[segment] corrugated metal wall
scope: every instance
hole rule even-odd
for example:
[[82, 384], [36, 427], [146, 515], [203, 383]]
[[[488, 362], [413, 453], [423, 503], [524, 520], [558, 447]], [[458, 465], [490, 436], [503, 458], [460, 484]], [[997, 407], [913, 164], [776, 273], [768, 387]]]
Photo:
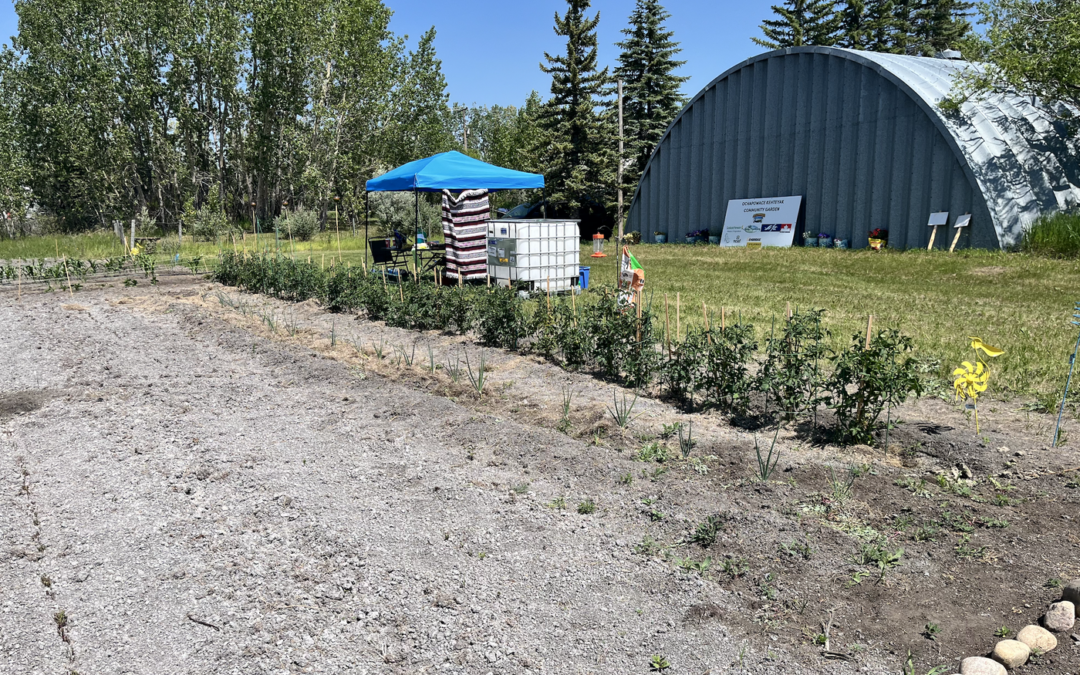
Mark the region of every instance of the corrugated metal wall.
[[[654, 231], [667, 232], [669, 241], [680, 241], [688, 232], [703, 228], [719, 236], [729, 200], [795, 195], [804, 196], [805, 230], [814, 233], [825, 231], [851, 242], [852, 247], [866, 247], [869, 230], [888, 227], [892, 247], [926, 247], [931, 232], [926, 225], [930, 212], [950, 211], [950, 225], [956, 214], [973, 213], [973, 226], [962, 236], [959, 246], [999, 247], [984, 197], [972, 186], [954, 150], [926, 113], [898, 86], [867, 65], [829, 53], [784, 53], [747, 63], [709, 86], [683, 111], [657, 149], [642, 178], [629, 211], [627, 231], [639, 230], [649, 242]], [[948, 247], [953, 233], [939, 231], [935, 246]]]

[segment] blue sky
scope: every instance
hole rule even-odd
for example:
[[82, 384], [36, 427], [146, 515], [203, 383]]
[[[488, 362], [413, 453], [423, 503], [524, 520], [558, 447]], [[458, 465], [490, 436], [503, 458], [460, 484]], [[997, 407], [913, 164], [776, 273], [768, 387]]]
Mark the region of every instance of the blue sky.
[[[395, 12], [391, 26], [395, 33], [409, 36], [411, 43], [433, 24], [437, 30], [436, 50], [441, 58], [452, 102], [468, 104], [520, 104], [534, 88], [546, 97], [550, 81], [539, 69], [544, 51], [559, 52], [564, 41], [553, 32], [554, 12], [564, 13], [566, 0], [383, 0]], [[667, 24], [684, 48], [680, 58], [687, 61], [680, 73], [691, 78], [683, 87], [686, 94], [696, 93], [717, 75], [743, 59], [763, 51], [749, 40], [759, 33], [758, 26], [776, 0], [668, 0], [663, 4], [672, 15]], [[634, 0], [593, 0], [592, 13], [600, 12], [599, 36], [601, 64], [613, 65], [618, 51], [614, 43], [623, 38], [620, 32], [634, 6]], [[4, 43], [10, 43], [9, 37], [17, 32], [17, 19], [12, 0], [0, 0], [0, 34]]]

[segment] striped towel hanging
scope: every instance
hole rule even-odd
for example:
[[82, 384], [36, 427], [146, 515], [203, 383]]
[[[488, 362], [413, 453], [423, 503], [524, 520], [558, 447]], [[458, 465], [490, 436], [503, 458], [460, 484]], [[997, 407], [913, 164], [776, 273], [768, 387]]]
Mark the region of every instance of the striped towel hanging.
[[489, 216], [489, 199], [487, 190], [464, 190], [456, 197], [448, 190], [442, 190], [442, 225], [446, 248], [446, 273], [448, 277], [457, 278], [459, 273], [464, 280], [477, 278], [482, 279], [487, 276], [487, 252], [486, 241]]

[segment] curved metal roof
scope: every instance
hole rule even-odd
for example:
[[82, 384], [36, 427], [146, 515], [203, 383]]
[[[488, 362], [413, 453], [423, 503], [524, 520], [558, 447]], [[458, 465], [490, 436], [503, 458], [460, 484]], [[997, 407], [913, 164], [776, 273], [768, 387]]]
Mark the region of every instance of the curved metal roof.
[[952, 149], [973, 186], [977, 186], [985, 200], [1001, 247], [1010, 247], [1018, 242], [1023, 232], [1041, 213], [1080, 205], [1080, 143], [1069, 134], [1064, 123], [1027, 96], [996, 94], [966, 102], [959, 111], [951, 113], [941, 109], [938, 103], [952, 91], [955, 76], [968, 69], [979, 69], [980, 65], [958, 60], [906, 56], [828, 47], [794, 47], [769, 52], [748, 59], [718, 76], [690, 101], [666, 132], [665, 138], [685, 113], [710, 89], [733, 73], [756, 62], [790, 54], [812, 53], [844, 58], [870, 68], [900, 88], [927, 114]]

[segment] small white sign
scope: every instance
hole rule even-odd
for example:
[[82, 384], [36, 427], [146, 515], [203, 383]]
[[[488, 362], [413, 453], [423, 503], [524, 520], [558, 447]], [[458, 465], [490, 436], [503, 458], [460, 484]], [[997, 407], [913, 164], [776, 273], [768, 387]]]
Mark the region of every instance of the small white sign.
[[943, 226], [947, 225], [949, 212], [937, 212], [930, 215], [928, 226], [931, 227]]
[[758, 245], [765, 247], [792, 247], [802, 196], [781, 197], [738, 200], [729, 200], [720, 245], [728, 247], [745, 247], [750, 243], [754, 248]]
[[965, 227], [969, 225], [971, 220], [971, 214], [966, 214], [957, 218], [954, 228], [960, 228]]

